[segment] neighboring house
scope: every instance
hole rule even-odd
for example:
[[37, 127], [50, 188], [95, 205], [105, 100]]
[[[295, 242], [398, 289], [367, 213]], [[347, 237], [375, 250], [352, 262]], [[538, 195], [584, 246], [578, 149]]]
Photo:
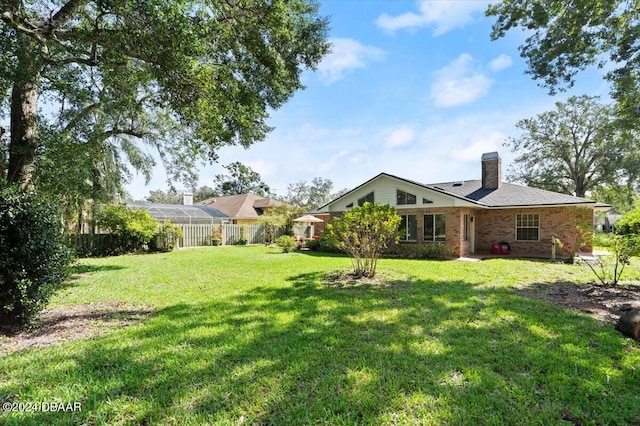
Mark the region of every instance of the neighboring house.
[[214, 208], [224, 213], [231, 219], [233, 224], [250, 224], [255, 223], [262, 214], [271, 207], [284, 205], [285, 203], [276, 199], [263, 197], [250, 193], [244, 194], [209, 198], [195, 204], [199, 205]]
[[321, 207], [318, 212], [328, 213], [331, 218], [367, 201], [390, 205], [396, 208], [401, 216], [401, 243], [437, 242], [449, 245], [456, 256], [463, 256], [478, 252], [483, 253], [491, 252], [495, 244], [508, 243], [512, 255], [520, 256], [551, 257], [553, 236], [562, 242], [556, 245], [557, 257], [571, 257], [582, 251], [592, 252], [591, 232], [594, 218], [594, 201], [558, 193], [501, 182], [501, 160], [497, 152], [482, 154], [482, 179], [434, 184], [423, 184], [384, 173], [378, 175], [342, 196]]

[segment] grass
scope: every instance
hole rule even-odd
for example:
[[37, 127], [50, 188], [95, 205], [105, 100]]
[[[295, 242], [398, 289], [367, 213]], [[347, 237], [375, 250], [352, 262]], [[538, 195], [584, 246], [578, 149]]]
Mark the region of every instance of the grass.
[[81, 412], [15, 412], [0, 414], [0, 423], [20, 425], [33, 424], [332, 424], [640, 424], [640, 346], [590, 317], [516, 295], [512, 288], [528, 284], [592, 280], [587, 270], [578, 266], [499, 258], [479, 263], [391, 259], [382, 260], [378, 269], [387, 281], [380, 284], [338, 285], [324, 277], [350, 266], [349, 259], [339, 256], [281, 252], [276, 249], [249, 246], [190, 249], [172, 253], [83, 260], [79, 276], [54, 298], [53, 306], [98, 302], [127, 302], [155, 307], [156, 313], [142, 322], [92, 340], [78, 340], [0, 358], [0, 397], [26, 402], [49, 401], [83, 403]]

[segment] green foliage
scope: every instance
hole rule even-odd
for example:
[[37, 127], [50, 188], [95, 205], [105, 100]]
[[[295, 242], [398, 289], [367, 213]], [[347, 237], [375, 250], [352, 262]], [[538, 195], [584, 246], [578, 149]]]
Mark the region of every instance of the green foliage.
[[212, 233], [211, 239], [212, 245], [217, 246], [222, 244], [222, 226], [217, 225], [219, 226], [214, 226]]
[[632, 256], [637, 256], [640, 252], [640, 238], [636, 235], [616, 235], [612, 237], [609, 249], [612, 252], [610, 256], [601, 256], [595, 266], [589, 261], [583, 259], [584, 263], [588, 266], [603, 286], [614, 287], [618, 284], [622, 276], [626, 266], [630, 265]]
[[305, 181], [301, 181], [288, 185], [287, 190], [286, 202], [291, 205], [303, 207], [308, 210], [314, 210], [338, 197], [343, 192], [332, 193], [333, 187], [333, 182], [329, 179], [324, 179], [320, 177], [315, 177], [309, 184]]
[[504, 37], [506, 32], [517, 27], [526, 30], [527, 38], [520, 47], [521, 55], [528, 60], [529, 72], [535, 79], [542, 80], [552, 94], [573, 85], [575, 75], [590, 66], [606, 67], [605, 79], [612, 83], [612, 97], [617, 101], [621, 115], [628, 120], [625, 124], [631, 128], [636, 128], [640, 96], [640, 55], [638, 51], [638, 41], [640, 5], [636, 1], [615, 0], [605, 1], [577, 0], [569, 2], [565, 0], [504, 0], [490, 5], [486, 15], [497, 17], [491, 36], [493, 40]]
[[[2, 97], [12, 88], [18, 96], [0, 103], [0, 116], [7, 112], [9, 104], [14, 112], [10, 129], [20, 134], [11, 135], [9, 170], [0, 180], [29, 183], [37, 155], [48, 156], [49, 140], [37, 137], [38, 120], [64, 143], [73, 144], [86, 153], [101, 153], [125, 168], [127, 164], [148, 176], [155, 162], [145, 148], [157, 148], [170, 177], [190, 181], [198, 159], [217, 159], [217, 150], [226, 145], [248, 146], [263, 139], [271, 129], [267, 124], [270, 111], [277, 110], [302, 86], [301, 77], [304, 70], [315, 68], [328, 50], [327, 36], [328, 20], [318, 16], [318, 4], [310, 0], [184, 2], [180, 1], [75, 1], [15, 0], [0, 5], [0, 93]], [[37, 117], [37, 99], [48, 99], [55, 109], [46, 117]]]
[[61, 285], [68, 275], [68, 266], [71, 260], [70, 251], [65, 245], [62, 226], [60, 222], [57, 207], [51, 202], [46, 201], [41, 197], [32, 193], [22, 192], [16, 187], [8, 187], [0, 190], [0, 326], [12, 324], [19, 325], [28, 324], [44, 307], [55, 290]]
[[293, 251], [297, 246], [297, 242], [295, 238], [295, 237], [287, 235], [281, 235], [276, 241], [276, 245], [282, 249], [284, 253], [287, 253]]
[[599, 104], [599, 98], [587, 96], [574, 97], [564, 102], [556, 102], [556, 110], [544, 112], [531, 119], [520, 120], [516, 125], [523, 132], [518, 138], [510, 138], [507, 144], [518, 155], [510, 172], [510, 180], [521, 182], [529, 186], [583, 197], [594, 190], [608, 188], [608, 192], [625, 186], [632, 187], [636, 180], [640, 169], [640, 160], [635, 153], [640, 142], [635, 134], [621, 131], [617, 125], [614, 111], [610, 107]]
[[621, 235], [636, 234], [640, 235], [640, 206], [639, 206], [629, 211], [616, 221], [615, 226], [615, 233]]
[[306, 242], [306, 247], [313, 251], [317, 251], [329, 253], [337, 253], [342, 251], [338, 248], [338, 243], [335, 237], [332, 233], [325, 231], [320, 235], [318, 239], [314, 239]]
[[153, 251], [157, 250], [160, 251], [173, 251], [177, 246], [178, 240], [184, 236], [182, 228], [175, 224], [169, 221], [159, 223], [156, 233], [155, 233], [149, 242], [149, 249]]
[[240, 228], [238, 243], [240, 245], [245, 245], [248, 243], [247, 234], [247, 226], [245, 225], [241, 225]]
[[393, 253], [405, 258], [418, 259], [451, 259], [454, 255], [452, 249], [445, 244], [436, 242], [432, 242], [428, 243], [418, 243], [414, 244], [412, 243], [398, 244], [390, 250]]
[[398, 242], [398, 228], [401, 218], [392, 206], [365, 202], [362, 206], [356, 207], [346, 212], [341, 216], [336, 218], [327, 226], [327, 230], [337, 242], [337, 247], [348, 254], [352, 261], [354, 275], [360, 277], [374, 277], [378, 260], [389, 243]]
[[239, 162], [235, 162], [223, 167], [227, 170], [228, 174], [220, 174], [216, 175], [214, 180], [215, 186], [214, 191], [224, 196], [252, 193], [265, 197], [269, 195], [270, 189], [268, 185], [262, 181], [260, 175], [249, 167]]
[[600, 247], [607, 248], [612, 246], [613, 242], [614, 234], [608, 233], [598, 232], [594, 232], [593, 237], [593, 247]]
[[97, 224], [104, 230], [108, 231], [117, 237], [117, 251], [123, 253], [143, 250], [155, 235], [158, 229], [158, 222], [150, 215], [148, 211], [140, 209], [129, 209], [123, 205], [105, 206], [98, 214], [96, 220]]

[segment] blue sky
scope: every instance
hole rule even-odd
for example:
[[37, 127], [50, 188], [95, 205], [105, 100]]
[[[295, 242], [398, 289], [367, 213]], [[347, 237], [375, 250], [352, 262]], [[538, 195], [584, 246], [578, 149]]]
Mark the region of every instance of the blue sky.
[[[582, 73], [573, 89], [551, 98], [525, 71], [527, 66], [517, 50], [527, 35], [517, 29], [498, 41], [489, 41], [493, 19], [484, 17], [487, 1], [326, 0], [320, 2], [320, 14], [330, 16], [332, 53], [326, 57], [315, 72], [306, 72], [303, 80], [307, 88], [299, 92], [281, 109], [273, 112], [269, 124], [276, 129], [264, 140], [247, 149], [232, 147], [222, 148], [218, 164], [201, 166], [199, 186], [213, 184], [214, 175], [224, 172], [223, 166], [238, 160], [256, 170], [276, 194], [284, 196], [290, 183], [320, 177], [333, 180], [335, 190], [354, 187], [382, 172], [425, 183], [429, 183], [480, 178], [480, 157], [483, 152], [498, 151], [503, 159], [503, 176], [515, 156], [503, 143], [508, 137], [517, 137], [516, 121], [554, 108], [554, 103], [577, 94], [598, 95], [608, 101], [609, 86], [602, 80], [603, 70], [588, 70]], [[145, 186], [143, 177], [138, 177], [125, 188], [136, 199], [143, 199], [152, 189], [167, 189], [166, 173], [158, 166], [151, 182]]]

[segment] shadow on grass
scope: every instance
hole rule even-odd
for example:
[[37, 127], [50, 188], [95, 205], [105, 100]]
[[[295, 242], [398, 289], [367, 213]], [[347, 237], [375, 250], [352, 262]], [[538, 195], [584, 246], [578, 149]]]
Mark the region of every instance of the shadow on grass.
[[[613, 424], [638, 423], [637, 396], [640, 376], [633, 364], [640, 360], [613, 331], [586, 318], [516, 296], [507, 290], [483, 289], [463, 281], [444, 282], [417, 279], [389, 287], [361, 286], [345, 289], [325, 285], [325, 274], [313, 272], [290, 276], [290, 287], [258, 287], [225, 299], [204, 301], [197, 305], [180, 304], [162, 310], [140, 326], [77, 347], [70, 353], [32, 354], [28, 360], [15, 359], [1, 364], [0, 371], [14, 371], [11, 382], [0, 373], [0, 397], [25, 394], [27, 388], [44, 387], [46, 395], [82, 401], [82, 413], [8, 413], [5, 420], [19, 424], [133, 423], [355, 424], [507, 424], [571, 422]], [[48, 365], [33, 377], [20, 366], [24, 362]]]

